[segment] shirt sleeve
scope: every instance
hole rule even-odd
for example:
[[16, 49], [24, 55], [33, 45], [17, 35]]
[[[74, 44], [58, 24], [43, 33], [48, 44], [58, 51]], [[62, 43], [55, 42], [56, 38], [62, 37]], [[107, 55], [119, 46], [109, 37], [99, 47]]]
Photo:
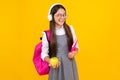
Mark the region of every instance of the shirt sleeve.
[[[73, 42], [75, 42], [77, 39], [75, 32], [71, 24], [70, 27], [73, 38]], [[77, 41], [76, 48], [78, 48], [78, 52], [80, 49], [78, 45], [78, 43]]]
[[46, 34], [45, 32], [42, 32], [42, 48], [41, 57], [44, 62], [44, 58], [47, 56], [50, 56], [48, 55], [49, 51], [49, 46]]

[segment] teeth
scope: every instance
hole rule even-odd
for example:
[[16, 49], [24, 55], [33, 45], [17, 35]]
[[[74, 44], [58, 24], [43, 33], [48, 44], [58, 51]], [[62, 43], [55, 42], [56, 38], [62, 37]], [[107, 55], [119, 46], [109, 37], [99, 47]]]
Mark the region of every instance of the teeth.
[[63, 22], [61, 19], [60, 22]]

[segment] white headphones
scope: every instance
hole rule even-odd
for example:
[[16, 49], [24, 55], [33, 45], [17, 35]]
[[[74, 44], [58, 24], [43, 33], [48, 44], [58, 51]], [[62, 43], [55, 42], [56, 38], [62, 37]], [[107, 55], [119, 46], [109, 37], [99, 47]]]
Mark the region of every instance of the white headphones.
[[48, 20], [51, 21], [52, 21], [52, 14], [50, 14], [51, 10], [55, 5], [60, 5], [58, 4], [63, 5], [60, 3], [56, 3], [52, 5], [49, 10], [48, 15]]

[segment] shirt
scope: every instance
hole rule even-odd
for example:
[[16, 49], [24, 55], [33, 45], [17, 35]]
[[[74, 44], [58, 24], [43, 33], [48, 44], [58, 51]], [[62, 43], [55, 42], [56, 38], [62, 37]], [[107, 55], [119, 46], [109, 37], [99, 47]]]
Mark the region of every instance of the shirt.
[[[47, 56], [50, 56], [48, 55], [49, 51], [49, 44], [47, 40], [47, 37], [45, 32], [42, 32], [42, 36], [43, 34], [42, 39], [42, 48], [41, 57], [44, 62], [44, 58]], [[56, 28], [56, 32], [55, 30], [56, 34], [57, 35], [64, 35], [65, 33], [64, 27], [62, 25], [60, 28]], [[73, 38], [73, 42], [75, 42], [77, 40], [76, 35], [72, 26], [70, 26], [71, 31]], [[80, 49], [78, 45], [78, 43], [77, 41], [76, 48], [78, 48], [79, 51]]]

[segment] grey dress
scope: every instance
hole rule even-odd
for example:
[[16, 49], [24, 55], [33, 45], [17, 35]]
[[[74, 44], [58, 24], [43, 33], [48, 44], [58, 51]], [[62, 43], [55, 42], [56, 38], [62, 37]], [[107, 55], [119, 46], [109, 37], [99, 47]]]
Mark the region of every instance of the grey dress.
[[50, 68], [49, 76], [49, 80], [80, 80], [78, 79], [78, 75], [75, 59], [74, 58], [71, 60], [68, 59], [68, 54], [69, 50], [68, 52], [67, 42], [66, 35], [57, 35], [57, 56], [60, 62], [61, 62], [61, 66], [60, 64], [59, 68], [55, 69], [51, 67]]

